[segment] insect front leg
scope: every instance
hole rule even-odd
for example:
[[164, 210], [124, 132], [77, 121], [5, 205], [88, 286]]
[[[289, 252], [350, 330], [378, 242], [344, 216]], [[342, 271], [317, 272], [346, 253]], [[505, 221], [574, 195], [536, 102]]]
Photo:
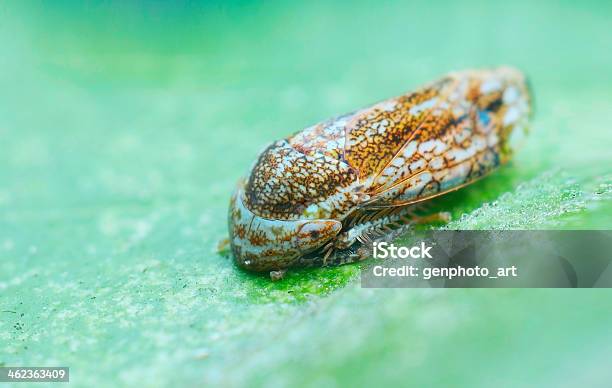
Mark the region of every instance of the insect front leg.
[[345, 223], [345, 230], [338, 235], [334, 240], [329, 243], [324, 251], [322, 265], [337, 265], [359, 261], [367, 258], [371, 256], [373, 243], [379, 241], [393, 239], [409, 230], [412, 224], [411, 207], [392, 207], [381, 209], [369, 210], [361, 212], [355, 215]]
[[271, 280], [274, 281], [278, 281], [283, 279], [287, 271], [286, 269], [281, 269], [283, 270], [278, 270], [270, 271], [269, 275]]
[[229, 254], [230, 248], [230, 239], [228, 238], [224, 238], [218, 242], [216, 252], [219, 254]]
[[361, 261], [366, 259], [372, 257], [374, 242], [391, 241], [408, 232], [412, 228], [413, 222], [405, 222], [401, 219], [408, 213], [408, 209], [401, 209], [392, 217], [388, 217], [378, 223], [376, 223], [362, 231], [359, 237], [355, 237], [352, 243], [347, 239], [339, 243], [340, 246], [349, 245], [348, 247], [334, 249], [325, 261], [323, 265], [339, 265]]
[[420, 216], [416, 215], [411, 218], [411, 222], [415, 224], [427, 224], [436, 222], [441, 223], [447, 223], [451, 221], [451, 214], [448, 212], [439, 212], [431, 214], [424, 216]]

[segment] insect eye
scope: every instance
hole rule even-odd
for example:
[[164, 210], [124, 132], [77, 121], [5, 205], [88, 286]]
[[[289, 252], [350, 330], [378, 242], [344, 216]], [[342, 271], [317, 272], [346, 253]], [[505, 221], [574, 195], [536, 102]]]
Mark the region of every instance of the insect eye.
[[305, 239], [319, 240], [320, 239], [327, 236], [330, 237], [338, 233], [341, 228], [341, 223], [337, 221], [327, 220], [319, 220], [313, 221], [307, 223], [302, 226], [299, 232], [301, 237]]
[[498, 98], [490, 102], [486, 108], [486, 110], [493, 112], [497, 112], [501, 107], [503, 103], [501, 98]]

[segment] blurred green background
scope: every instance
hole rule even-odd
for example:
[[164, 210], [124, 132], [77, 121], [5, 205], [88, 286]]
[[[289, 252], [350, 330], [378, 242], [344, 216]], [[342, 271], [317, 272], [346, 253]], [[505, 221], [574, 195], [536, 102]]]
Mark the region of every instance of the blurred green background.
[[428, 2], [372, 1], [283, 2], [0, 1], [0, 366], [70, 366], [73, 386], [156, 386], [213, 384], [227, 386], [333, 386], [397, 383], [415, 386], [532, 387], [610, 386], [612, 346], [612, 294], [611, 290], [360, 289], [358, 266], [295, 271], [280, 283], [236, 270], [228, 256], [216, 253], [217, 242], [226, 236], [226, 208], [233, 186], [266, 144], [312, 123], [408, 91], [451, 70], [509, 64], [526, 71], [535, 93], [536, 109], [532, 132], [513, 162], [489, 178], [437, 201], [435, 206], [453, 213], [455, 228], [516, 228], [609, 229], [612, 212], [612, 114], [612, 3], [605, 1]]

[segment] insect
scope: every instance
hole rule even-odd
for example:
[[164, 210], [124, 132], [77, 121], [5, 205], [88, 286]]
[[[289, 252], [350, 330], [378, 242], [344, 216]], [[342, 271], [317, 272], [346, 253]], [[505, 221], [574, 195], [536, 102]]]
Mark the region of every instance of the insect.
[[369, 107], [316, 124], [268, 146], [259, 156], [246, 179], [240, 181], [230, 201], [229, 216], [230, 242], [234, 260], [240, 267], [257, 272], [269, 272], [273, 279], [278, 278], [290, 267], [337, 265], [361, 260], [369, 256], [368, 243], [406, 230], [417, 218], [414, 211], [422, 202], [465, 186], [488, 174], [511, 157], [516, 139], [526, 132], [530, 110], [530, 98], [524, 75], [514, 68], [501, 67], [495, 69], [454, 72], [413, 92], [383, 101]]

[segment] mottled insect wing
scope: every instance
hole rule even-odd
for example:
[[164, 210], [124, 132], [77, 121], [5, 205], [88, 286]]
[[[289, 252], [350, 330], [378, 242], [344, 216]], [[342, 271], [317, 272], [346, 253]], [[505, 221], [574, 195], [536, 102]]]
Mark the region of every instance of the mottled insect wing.
[[420, 135], [419, 129], [423, 123], [430, 118], [433, 106], [430, 106], [452, 80], [445, 78], [416, 92], [381, 102], [370, 108], [357, 112], [348, 124], [346, 130], [345, 158], [349, 164], [359, 171], [359, 176], [362, 181], [379, 174], [398, 154], [407, 143], [407, 139]]
[[[366, 127], [367, 140], [357, 146], [357, 150], [369, 150], [370, 154], [380, 155], [380, 159], [365, 164], [371, 174], [363, 179], [369, 179], [368, 192], [372, 204], [387, 206], [398, 206], [423, 201], [427, 199], [464, 186], [485, 175], [507, 159], [511, 151], [508, 136], [517, 126], [524, 125], [520, 120], [526, 117], [529, 108], [528, 97], [523, 76], [514, 70], [503, 71], [489, 72], [483, 71], [458, 73], [408, 96], [390, 100], [380, 105], [388, 107], [386, 113], [375, 111], [360, 120], [361, 124], [351, 131], [351, 138], [360, 139]], [[350, 149], [346, 152], [356, 158], [359, 153]], [[403, 136], [403, 142], [395, 140], [399, 133]]]

